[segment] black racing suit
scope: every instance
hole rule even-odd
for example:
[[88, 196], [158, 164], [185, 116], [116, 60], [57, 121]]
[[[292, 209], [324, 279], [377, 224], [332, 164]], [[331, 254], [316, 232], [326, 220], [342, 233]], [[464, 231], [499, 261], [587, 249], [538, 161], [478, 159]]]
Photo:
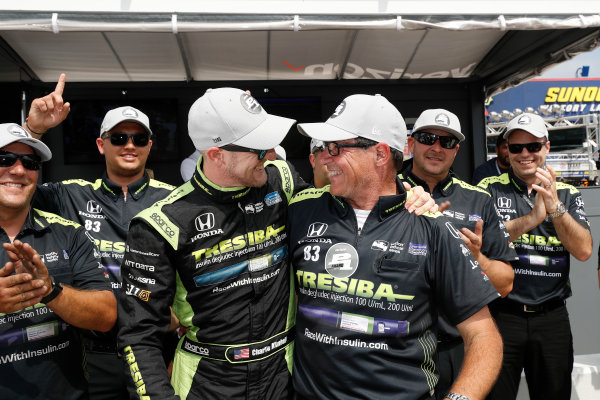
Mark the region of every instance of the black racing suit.
[[[191, 399], [278, 399], [291, 397], [292, 334], [296, 307], [288, 263], [286, 222], [288, 201], [294, 192], [307, 186], [285, 161], [275, 161], [266, 165], [268, 182], [260, 188], [221, 188], [210, 182], [198, 168], [191, 180], [133, 219], [130, 227], [123, 266], [123, 285], [119, 298], [119, 347], [124, 355], [131, 375], [130, 393], [142, 399], [168, 399], [177, 397]], [[191, 329], [180, 342], [176, 353], [171, 385], [165, 368], [159, 368], [161, 339], [169, 326], [169, 308], [170, 304], [183, 325]]]
[[[43, 303], [38, 304], [12, 313], [4, 314], [0, 313], [0, 398], [14, 400], [79, 400], [88, 398], [88, 386], [80, 334], [80, 330], [68, 324]], [[109, 279], [100, 266], [96, 248], [92, 238], [80, 225], [53, 214], [32, 209], [16, 239], [29, 244], [36, 250], [44, 262], [49, 273], [56, 281], [83, 290], [110, 290]], [[4, 266], [9, 260], [5, 250], [0, 252], [0, 265]], [[0, 229], [0, 241], [4, 243], [10, 241], [4, 230]]]
[[[45, 184], [38, 186], [34, 198], [34, 206], [58, 214], [65, 218], [78, 222], [93, 236], [98, 247], [103, 267], [110, 277], [113, 292], [117, 295], [121, 284], [120, 266], [125, 250], [125, 241], [130, 220], [137, 214], [168, 195], [174, 187], [150, 178], [147, 173], [140, 179], [128, 185], [127, 198], [123, 193], [122, 187], [108, 179], [105, 172], [103, 177], [92, 182], [77, 179]], [[126, 397], [126, 381], [120, 369], [122, 362], [117, 356], [116, 345], [116, 325], [109, 333], [86, 331], [84, 337], [90, 374], [90, 394], [93, 399], [101, 399], [112, 400]]]
[[404, 206], [407, 195], [401, 183], [397, 180], [399, 195], [381, 196], [359, 231], [355, 212], [346, 200], [329, 194], [329, 187], [305, 190], [294, 197], [289, 207], [290, 255], [298, 287], [297, 333], [294, 360], [294, 387], [300, 399], [423, 399], [432, 396], [437, 380], [435, 358], [437, 339], [437, 314], [442, 310], [454, 325], [462, 322], [499, 296], [470, 253], [461, 251], [462, 240], [452, 223], [439, 213], [417, 216], [408, 213]]

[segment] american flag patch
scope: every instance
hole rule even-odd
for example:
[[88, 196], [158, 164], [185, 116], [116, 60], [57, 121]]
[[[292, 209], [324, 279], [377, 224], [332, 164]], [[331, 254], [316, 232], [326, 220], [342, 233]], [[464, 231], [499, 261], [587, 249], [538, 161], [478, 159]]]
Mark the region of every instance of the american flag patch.
[[235, 360], [242, 359], [248, 359], [249, 357], [249, 348], [246, 348], [242, 349], [234, 349], [234, 358]]

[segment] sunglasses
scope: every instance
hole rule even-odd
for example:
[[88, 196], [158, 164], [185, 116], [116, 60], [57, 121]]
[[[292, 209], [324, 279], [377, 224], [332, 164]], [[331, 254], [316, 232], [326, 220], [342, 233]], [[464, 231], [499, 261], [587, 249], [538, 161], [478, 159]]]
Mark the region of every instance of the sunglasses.
[[546, 141], [542, 142], [534, 142], [523, 144], [509, 144], [508, 147], [510, 153], [516, 154], [520, 154], [523, 150], [525, 148], [531, 153], [535, 153], [539, 152], [542, 148], [542, 147], [546, 145]]
[[429, 146], [433, 146], [438, 139], [441, 147], [445, 149], [454, 149], [458, 144], [460, 142], [458, 138], [451, 136], [443, 136], [437, 135], [433, 133], [427, 132], [418, 132], [411, 135], [417, 142]]
[[106, 139], [110, 138], [111, 144], [115, 146], [123, 146], [127, 143], [130, 137], [135, 147], [145, 147], [149, 142], [150, 138], [150, 134], [141, 133], [137, 133], [133, 134], [120, 132], [115, 132], [111, 133], [108, 133], [102, 136], [102, 139]]
[[40, 169], [41, 164], [40, 157], [34, 154], [21, 154], [0, 150], [0, 167], [12, 167], [19, 159], [25, 169], [32, 170], [36, 171]]
[[265, 157], [269, 150], [263, 150], [253, 149], [245, 147], [234, 145], [224, 145], [226, 146], [221, 146], [220, 148], [228, 151], [237, 152], [248, 152], [252, 153], [257, 154], [258, 158], [258, 160], [262, 160]]
[[328, 151], [331, 156], [335, 156], [339, 155], [341, 148], [361, 148], [365, 149], [376, 145], [378, 142], [368, 143], [362, 143], [360, 142], [344, 144], [340, 144], [336, 142], [326, 142], [325, 145]]

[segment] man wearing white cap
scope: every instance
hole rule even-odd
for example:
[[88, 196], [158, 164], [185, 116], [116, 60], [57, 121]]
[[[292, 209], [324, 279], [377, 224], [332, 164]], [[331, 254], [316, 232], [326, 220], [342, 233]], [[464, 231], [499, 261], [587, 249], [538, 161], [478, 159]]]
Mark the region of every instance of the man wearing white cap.
[[572, 295], [569, 281], [570, 255], [581, 261], [587, 260], [592, 254], [592, 239], [589, 226], [580, 192], [570, 185], [556, 181], [555, 171], [544, 163], [550, 148], [548, 133], [544, 120], [538, 115], [526, 113], [511, 119], [504, 135], [508, 141], [511, 170], [497, 177], [486, 178], [478, 184], [489, 191], [494, 199], [519, 256], [519, 261], [514, 263], [515, 273], [513, 289], [506, 299], [499, 300], [490, 306], [504, 341], [504, 358], [501, 373], [495, 386], [490, 395], [491, 399], [515, 399], [523, 369], [527, 379], [530, 399], [569, 399], [571, 394], [571, 374], [573, 363], [572, 335], [565, 300]]
[[322, 154], [325, 148], [323, 142], [315, 139], [311, 139], [310, 148], [309, 161], [312, 167], [313, 171], [313, 181], [312, 183], [315, 188], [321, 188], [329, 184], [329, 177], [328, 173], [327, 168], [321, 161]]
[[[103, 119], [96, 142], [99, 151], [105, 158], [106, 170], [102, 177], [93, 182], [77, 179], [45, 184], [38, 187], [34, 201], [34, 206], [57, 214], [80, 223], [94, 237], [100, 252], [102, 265], [110, 278], [113, 291], [117, 294], [121, 285], [121, 264], [125, 250], [125, 241], [130, 220], [137, 214], [168, 194], [174, 187], [150, 178], [145, 170], [146, 163], [152, 144], [152, 132], [148, 116], [134, 107], [126, 106], [109, 110]], [[90, 374], [90, 399], [95, 400], [110, 400], [127, 399], [126, 378], [122, 371], [122, 362], [116, 352], [116, 327], [111, 332], [103, 334], [92, 332], [84, 332], [88, 367]], [[66, 118], [70, 108], [69, 103], [64, 103], [62, 98], [66, 76], [62, 74], [55, 89], [51, 94], [33, 101], [25, 127], [34, 135], [38, 136], [60, 123]]]
[[[408, 166], [399, 177], [413, 185], [420, 185], [430, 192], [433, 198], [439, 203], [450, 202], [449, 208], [443, 212], [462, 235], [465, 245], [460, 247], [464, 251], [470, 250], [481, 268], [503, 298], [511, 291], [514, 274], [510, 262], [518, 259], [506, 230], [497, 214], [493, 199], [485, 190], [472, 186], [456, 177], [451, 171], [451, 167], [459, 150], [459, 143], [465, 140], [457, 115], [444, 109], [429, 109], [422, 112], [414, 124], [412, 136], [408, 138], [408, 147], [413, 156]], [[440, 400], [448, 391], [460, 371], [464, 355], [464, 346], [460, 333], [442, 313], [439, 320], [438, 345], [440, 379], [437, 386], [437, 396]]]
[[[279, 145], [295, 121], [268, 114], [250, 94], [234, 88], [208, 89], [190, 108], [188, 125], [190, 137], [201, 155], [192, 178], [166, 198], [138, 215], [131, 223], [123, 266], [123, 287], [119, 302], [119, 344], [131, 375], [131, 393], [160, 399], [181, 398], [276, 399], [291, 398], [291, 353], [293, 346], [293, 319], [295, 311], [295, 296], [290, 287], [290, 272], [287, 263], [286, 228], [287, 204], [293, 193], [307, 186], [287, 162], [277, 160], [274, 148]], [[181, 323], [189, 329], [176, 351], [171, 386], [166, 368], [159, 368], [161, 339], [170, 323], [168, 308], [171, 304]]]
[[87, 398], [87, 382], [79, 328], [109, 331], [116, 321], [116, 299], [110, 289], [108, 277], [103, 273], [93, 240], [80, 225], [53, 214], [32, 208], [30, 204], [35, 191], [41, 163], [51, 158], [51, 151], [17, 124], [0, 124], [0, 240], [4, 243], [0, 255], [0, 344], [0, 385], [3, 399], [78, 399]]
[[298, 124], [299, 132], [324, 142], [323, 162], [328, 168], [331, 184], [328, 188], [303, 190], [293, 198], [289, 208], [290, 256], [298, 288], [298, 307], [293, 380], [298, 399], [370, 398], [434, 399], [436, 379], [436, 321], [439, 308], [457, 326], [465, 341], [466, 355], [462, 371], [446, 397], [450, 399], [481, 399], [486, 395], [497, 375], [501, 360], [501, 340], [486, 305], [498, 297], [497, 292], [485, 277], [469, 251], [462, 252], [463, 242], [451, 222], [440, 214], [425, 214], [419, 217], [407, 212], [403, 206], [409, 195], [396, 175], [406, 140], [406, 126], [399, 111], [381, 95], [354, 95], [345, 99], [325, 123]]

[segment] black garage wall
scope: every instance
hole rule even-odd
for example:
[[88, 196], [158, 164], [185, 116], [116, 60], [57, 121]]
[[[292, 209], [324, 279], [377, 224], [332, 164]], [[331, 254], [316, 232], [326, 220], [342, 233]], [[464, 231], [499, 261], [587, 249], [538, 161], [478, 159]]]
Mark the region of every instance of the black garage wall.
[[[300, 122], [325, 121], [343, 98], [355, 93], [382, 94], [398, 108], [410, 127], [421, 111], [427, 108], [446, 108], [459, 116], [466, 138], [459, 151], [454, 167], [455, 172], [463, 179], [470, 180], [474, 167], [485, 160], [484, 93], [480, 82], [447, 83], [442, 80], [414, 82], [332, 81], [272, 81], [165, 83], [67, 83], [64, 96], [74, 107], [91, 102], [99, 104], [105, 102], [117, 106], [156, 101], [177, 114], [173, 119], [176, 125], [172, 138], [168, 138], [170, 150], [175, 152], [167, 161], [156, 157], [147, 164], [154, 171], [157, 179], [176, 185], [182, 182], [179, 173], [179, 162], [195, 150], [187, 133], [187, 114], [192, 103], [210, 87], [230, 86], [250, 90], [268, 112], [296, 119]], [[65, 136], [75, 121], [71, 120], [49, 132], [43, 139], [53, 151], [53, 159], [43, 167], [43, 181], [53, 181], [75, 178], [93, 180], [102, 174], [104, 164], [101, 158], [91, 159], [78, 163], [73, 161], [73, 153], [78, 151], [78, 145], [69, 140], [65, 147]], [[25, 90], [27, 97], [27, 109], [31, 100], [53, 90], [54, 84], [27, 83], [20, 85], [6, 85], [3, 95], [2, 122], [20, 121], [21, 90]], [[283, 143], [289, 158], [305, 178], [311, 174], [307, 159], [309, 139], [300, 135], [294, 126]], [[100, 124], [103, 115], [96, 115], [91, 124]], [[152, 111], [141, 109], [146, 112], [152, 117]], [[161, 152], [159, 145], [155, 152]]]

